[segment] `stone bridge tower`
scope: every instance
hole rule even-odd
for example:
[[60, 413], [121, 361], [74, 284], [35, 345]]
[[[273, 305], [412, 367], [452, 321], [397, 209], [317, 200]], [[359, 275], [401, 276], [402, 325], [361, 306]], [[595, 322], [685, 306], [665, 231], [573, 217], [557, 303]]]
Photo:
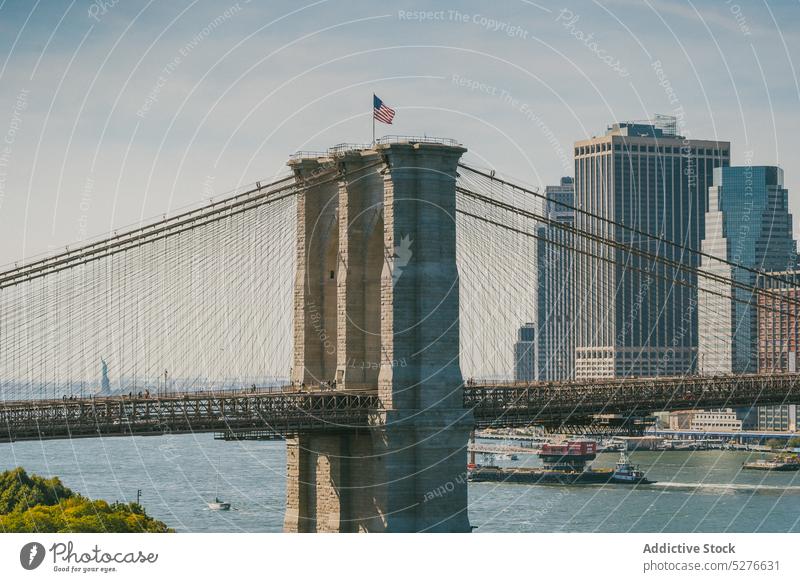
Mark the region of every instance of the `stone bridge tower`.
[[326, 156], [298, 156], [289, 162], [299, 183], [316, 184], [297, 196], [297, 264], [294, 301], [294, 349], [293, 382], [312, 387], [324, 382], [339, 390], [374, 391], [379, 395], [383, 409], [374, 413], [369, 430], [344, 427], [322, 433], [302, 433], [287, 440], [287, 494], [286, 531], [315, 532], [394, 531], [469, 531], [465, 474], [467, 438], [473, 425], [470, 411], [463, 408], [463, 382], [459, 360], [459, 282], [456, 264], [455, 187], [457, 161], [466, 150], [458, 145], [423, 141], [379, 144], [367, 149], [335, 148]]

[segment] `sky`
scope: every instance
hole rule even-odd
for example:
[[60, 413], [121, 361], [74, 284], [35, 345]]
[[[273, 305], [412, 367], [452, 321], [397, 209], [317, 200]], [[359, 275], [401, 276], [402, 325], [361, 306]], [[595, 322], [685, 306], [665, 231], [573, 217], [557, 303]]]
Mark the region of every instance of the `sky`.
[[0, 1], [0, 264], [4, 265], [161, 215], [285, 173], [288, 156], [296, 150], [322, 150], [341, 142], [370, 142], [372, 92], [397, 111], [394, 125], [379, 125], [378, 136], [391, 134], [454, 137], [469, 149], [466, 160], [538, 187], [572, 174], [572, 142], [603, 133], [609, 123], [679, 113], [686, 137], [730, 140], [733, 164], [777, 164], [783, 166], [795, 222], [800, 214], [800, 114], [800, 1], [603, 0], [554, 3], [508, 0], [501, 2], [346, 1], [340, 0], [247, 2], [99, 0]]

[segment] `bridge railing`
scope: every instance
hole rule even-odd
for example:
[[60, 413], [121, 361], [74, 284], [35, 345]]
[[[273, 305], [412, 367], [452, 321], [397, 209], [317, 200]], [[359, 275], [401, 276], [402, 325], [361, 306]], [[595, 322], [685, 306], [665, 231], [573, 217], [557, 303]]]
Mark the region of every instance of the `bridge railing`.
[[272, 394], [240, 392], [236, 394], [199, 395], [195, 393], [181, 397], [153, 399], [120, 397], [90, 400], [36, 401], [17, 406], [0, 405], [0, 441], [108, 436], [227, 431], [266, 429], [283, 434], [291, 434], [300, 430], [325, 431], [368, 427], [372, 416], [381, 408], [378, 394], [278, 392]]
[[508, 426], [517, 425], [544, 424], [567, 421], [574, 423], [599, 415], [607, 414], [636, 416], [656, 411], [729, 407], [735, 408], [800, 402], [800, 374], [705, 376], [625, 380], [577, 381], [565, 383], [549, 383], [476, 385], [465, 389], [465, 407], [472, 408], [479, 426], [491, 423]]
[[300, 150], [290, 155], [290, 160], [314, 159], [322, 157], [326, 157], [329, 153], [326, 151], [322, 151]]
[[463, 145], [455, 139], [424, 136], [386, 135], [376, 140], [376, 143], [381, 145], [386, 144], [426, 143], [443, 145], [455, 147]]
[[4, 400], [0, 399], [0, 407], [26, 407], [34, 404], [60, 404], [66, 402], [72, 402], [134, 400], [148, 400], [197, 398], [214, 397], [234, 397], [239, 396], [281, 394], [306, 394], [331, 393], [335, 391], [335, 387], [328, 384], [302, 386], [290, 383], [276, 385], [227, 388], [195, 389], [187, 390], [153, 390], [134, 388], [127, 393], [103, 394], [94, 393], [79, 397], [73, 394], [52, 398], [39, 398]]
[[327, 150], [328, 155], [334, 156], [351, 151], [356, 151], [367, 150], [373, 148], [375, 144], [355, 143], [349, 143], [345, 142], [345, 143], [336, 144]]
[[376, 139], [375, 143], [355, 143], [345, 142], [336, 144], [325, 151], [302, 150], [296, 152], [290, 156], [290, 160], [313, 159], [329, 156], [335, 156], [354, 151], [359, 151], [373, 149], [376, 145], [399, 144], [409, 144], [422, 143], [444, 145], [454, 147], [459, 147], [462, 145], [457, 140], [450, 138], [443, 138], [424, 136], [388, 135], [380, 138]]
[[[338, 430], [344, 427], [367, 427], [381, 419], [382, 403], [376, 392], [337, 391], [333, 386], [301, 386], [258, 387], [233, 390], [212, 390], [162, 394], [113, 396], [88, 399], [0, 402], [0, 440], [131, 434], [257, 429], [265, 427], [286, 434], [302, 430]], [[646, 416], [654, 411], [800, 403], [800, 374], [669, 378], [516, 385], [467, 385], [464, 390], [464, 407], [472, 410], [477, 426], [554, 426], [590, 424], [599, 416], [618, 415], [633, 419]]]

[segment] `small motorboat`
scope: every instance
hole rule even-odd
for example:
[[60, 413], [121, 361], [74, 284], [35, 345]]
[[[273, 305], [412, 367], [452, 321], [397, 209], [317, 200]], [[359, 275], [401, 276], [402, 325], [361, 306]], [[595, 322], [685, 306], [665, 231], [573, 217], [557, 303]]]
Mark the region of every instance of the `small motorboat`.
[[209, 509], [215, 511], [225, 511], [230, 510], [231, 506], [231, 502], [226, 502], [219, 499], [219, 479], [220, 475], [219, 468], [221, 461], [221, 457], [217, 465], [216, 475], [215, 482], [215, 498], [213, 502], [207, 503]]
[[230, 510], [231, 506], [230, 502], [225, 502], [221, 500], [216, 496], [214, 501], [207, 504], [210, 510], [221, 511], [225, 511]]

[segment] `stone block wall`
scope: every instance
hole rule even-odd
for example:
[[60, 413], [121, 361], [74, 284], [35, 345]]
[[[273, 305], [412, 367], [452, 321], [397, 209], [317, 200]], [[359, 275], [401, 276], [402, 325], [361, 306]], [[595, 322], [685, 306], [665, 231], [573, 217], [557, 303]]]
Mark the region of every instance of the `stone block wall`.
[[[347, 152], [337, 157], [338, 185], [309, 189], [298, 201], [298, 269], [295, 298], [295, 378], [336, 380], [336, 390], [377, 390], [383, 404], [369, 431], [340, 427], [336, 432], [300, 435], [287, 443], [287, 531], [468, 531], [466, 478], [467, 440], [473, 424], [470, 412], [463, 408], [463, 381], [459, 363], [459, 282], [456, 264], [455, 185], [457, 163], [465, 148], [435, 144], [382, 144], [372, 149]], [[329, 160], [322, 158], [291, 163], [299, 180], [316, 175]], [[336, 341], [335, 357], [332, 361], [313, 321], [324, 321], [324, 338]], [[320, 229], [314, 225], [329, 224], [334, 217], [336, 227]], [[326, 232], [323, 237], [309, 236], [316, 231]], [[321, 304], [322, 318], [313, 312]]]
[[326, 158], [295, 160], [290, 163], [298, 184], [309, 183], [315, 185], [297, 195], [297, 235], [294, 301], [294, 358], [291, 378], [297, 385], [304, 384], [311, 386], [334, 377], [337, 358], [336, 331], [337, 323], [336, 300], [336, 262], [338, 250], [338, 195], [337, 168], [333, 160]]

